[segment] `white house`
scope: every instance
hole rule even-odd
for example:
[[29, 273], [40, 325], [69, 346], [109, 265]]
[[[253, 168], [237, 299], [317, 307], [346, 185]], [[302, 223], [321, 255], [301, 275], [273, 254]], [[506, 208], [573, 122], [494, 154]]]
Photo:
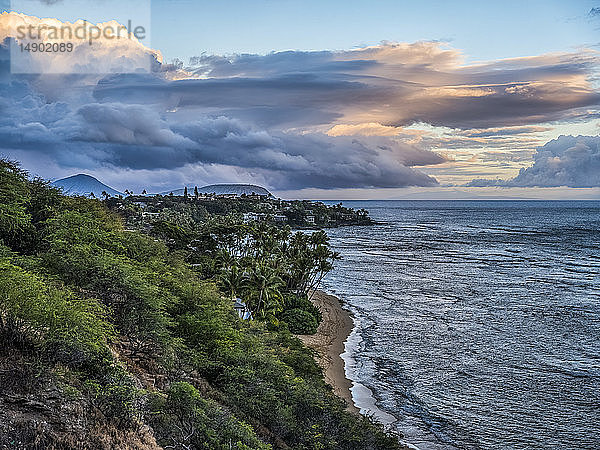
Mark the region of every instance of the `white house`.
[[243, 302], [241, 298], [237, 298], [233, 300], [234, 304], [234, 308], [237, 312], [240, 319], [245, 320], [251, 320], [253, 319], [252, 314], [250, 310], [247, 306], [245, 302]]

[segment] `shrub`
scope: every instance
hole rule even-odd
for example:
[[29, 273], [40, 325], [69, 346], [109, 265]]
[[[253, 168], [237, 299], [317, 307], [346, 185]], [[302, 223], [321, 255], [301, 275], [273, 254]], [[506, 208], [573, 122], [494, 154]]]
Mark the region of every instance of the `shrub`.
[[309, 300], [307, 294], [303, 293], [298, 294], [289, 294], [285, 296], [284, 303], [284, 309], [288, 310], [291, 309], [298, 308], [303, 310], [309, 313], [315, 317], [318, 323], [320, 323], [322, 319], [322, 315], [318, 308]]
[[85, 381], [84, 387], [93, 405], [99, 409], [109, 421], [113, 423], [120, 428], [126, 428], [134, 426], [140, 422], [145, 401], [144, 392], [137, 387], [135, 379], [119, 364], [111, 363], [113, 364], [107, 364], [97, 373], [95, 378], [90, 378]]
[[19, 168], [17, 164], [1, 159], [0, 160], [0, 241], [14, 249], [18, 249], [22, 236], [32, 231], [31, 216], [27, 211], [27, 207], [29, 196], [29, 191], [26, 179], [26, 173]]
[[104, 307], [96, 299], [81, 299], [68, 290], [45, 283], [41, 278], [7, 262], [0, 260], [0, 327], [11, 339], [22, 342], [27, 341], [36, 345], [48, 353], [68, 364], [79, 365], [107, 354], [107, 340], [113, 335], [113, 329], [106, 319]]
[[190, 384], [186, 382], [177, 382], [171, 384], [166, 396], [159, 394], [154, 394], [149, 403], [152, 424], [159, 443], [177, 448], [215, 449], [253, 449], [266, 450], [272, 447], [259, 440], [250, 426], [234, 417], [213, 401], [202, 398], [199, 392]]
[[282, 318], [287, 324], [290, 331], [295, 334], [312, 334], [316, 333], [319, 324], [316, 318], [311, 313], [299, 308], [295, 308], [286, 311], [282, 314]]

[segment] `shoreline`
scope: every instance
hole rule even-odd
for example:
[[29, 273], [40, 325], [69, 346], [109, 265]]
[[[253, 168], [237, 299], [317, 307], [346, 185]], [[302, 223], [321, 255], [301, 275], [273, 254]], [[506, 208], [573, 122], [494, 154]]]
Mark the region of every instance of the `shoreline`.
[[304, 344], [317, 352], [317, 361], [322, 368], [326, 382], [331, 385], [335, 394], [346, 401], [348, 411], [359, 415], [359, 409], [354, 403], [351, 390], [353, 382], [346, 377], [345, 369], [346, 365], [342, 355], [345, 351], [345, 344], [354, 329], [354, 323], [349, 311], [343, 309], [340, 300], [335, 296], [318, 290], [313, 293], [312, 301], [321, 312], [323, 318], [315, 335], [297, 335]]
[[[316, 358], [324, 373], [325, 381], [332, 386], [334, 394], [346, 401], [347, 406], [346, 410], [353, 414], [371, 415], [386, 427], [393, 425], [398, 419], [382, 410], [376, 405], [376, 401], [371, 390], [358, 381], [350, 380], [346, 375], [347, 370], [351, 375], [356, 369], [355, 363], [349, 355], [348, 346], [357, 345], [357, 337], [356, 324], [350, 311], [343, 308], [340, 299], [336, 296], [317, 289], [313, 295], [312, 302], [321, 311], [323, 319], [314, 335], [296, 335], [304, 344], [317, 352]], [[419, 448], [406, 442], [400, 437], [400, 441], [407, 449], [419, 450]]]

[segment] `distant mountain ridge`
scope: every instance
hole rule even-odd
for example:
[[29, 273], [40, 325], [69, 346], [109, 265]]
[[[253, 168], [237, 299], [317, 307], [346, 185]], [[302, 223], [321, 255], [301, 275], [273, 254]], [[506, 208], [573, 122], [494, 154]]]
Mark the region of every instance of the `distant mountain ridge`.
[[54, 187], [62, 188], [62, 189], [65, 194], [75, 196], [85, 196], [89, 197], [93, 196], [100, 198], [103, 192], [107, 193], [111, 196], [115, 196], [124, 195], [124, 194], [104, 184], [92, 176], [85, 174], [79, 174], [57, 180], [51, 183]]
[[[125, 194], [114, 189], [98, 180], [94, 177], [86, 174], [79, 174], [54, 181], [52, 185], [62, 189], [65, 194], [76, 196], [80, 195], [89, 197], [93, 195], [98, 198], [102, 197], [102, 193], [105, 192], [111, 196], [124, 196]], [[270, 197], [273, 196], [268, 190], [261, 186], [249, 184], [214, 184], [197, 188], [200, 194], [214, 194], [219, 195], [234, 194], [239, 196], [244, 194], [249, 195], [253, 194]], [[160, 195], [184, 195], [184, 189], [179, 189], [161, 192]], [[194, 185], [187, 188], [190, 196], [194, 195]]]
[[[197, 187], [200, 194], [210, 194], [223, 195], [228, 194], [243, 195], [241, 194], [250, 195], [254, 194], [264, 196], [273, 196], [266, 188], [257, 185], [247, 184], [214, 184], [201, 187]], [[162, 192], [161, 195], [168, 195], [172, 193], [175, 195], [184, 195], [184, 189], [178, 189], [176, 190]], [[189, 196], [194, 194], [194, 186], [188, 188]]]

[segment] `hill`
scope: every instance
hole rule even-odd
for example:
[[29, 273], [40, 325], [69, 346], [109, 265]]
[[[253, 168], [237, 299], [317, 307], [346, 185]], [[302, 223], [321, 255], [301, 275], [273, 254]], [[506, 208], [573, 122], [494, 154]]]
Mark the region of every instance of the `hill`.
[[[293, 334], [314, 334], [322, 317], [308, 297], [338, 258], [323, 231], [305, 234], [262, 221], [243, 222], [230, 215], [206, 214], [186, 222], [178, 219], [199, 201], [175, 197], [148, 199], [173, 206], [155, 221], [126, 227], [127, 216], [143, 206], [127, 207], [132, 198], [100, 200], [65, 196], [40, 179], [31, 179], [16, 164], [0, 159], [0, 426], [0, 449], [145, 449], [284, 450], [299, 449], [348, 450], [401, 450], [398, 438], [367, 417], [348, 413], [346, 401], [334, 395], [309, 349]], [[206, 204], [264, 203], [252, 198], [206, 200]], [[109, 203], [120, 203], [123, 208], [107, 209]], [[252, 319], [244, 315], [240, 305], [252, 312]]]
[[112, 196], [124, 195], [122, 193], [106, 185], [90, 175], [82, 174], [78, 174], [69, 177], [57, 180], [52, 183], [52, 186], [62, 188], [64, 193], [68, 195], [75, 196], [80, 195], [88, 197], [93, 196], [99, 198], [102, 196], [102, 192], [105, 192]]

